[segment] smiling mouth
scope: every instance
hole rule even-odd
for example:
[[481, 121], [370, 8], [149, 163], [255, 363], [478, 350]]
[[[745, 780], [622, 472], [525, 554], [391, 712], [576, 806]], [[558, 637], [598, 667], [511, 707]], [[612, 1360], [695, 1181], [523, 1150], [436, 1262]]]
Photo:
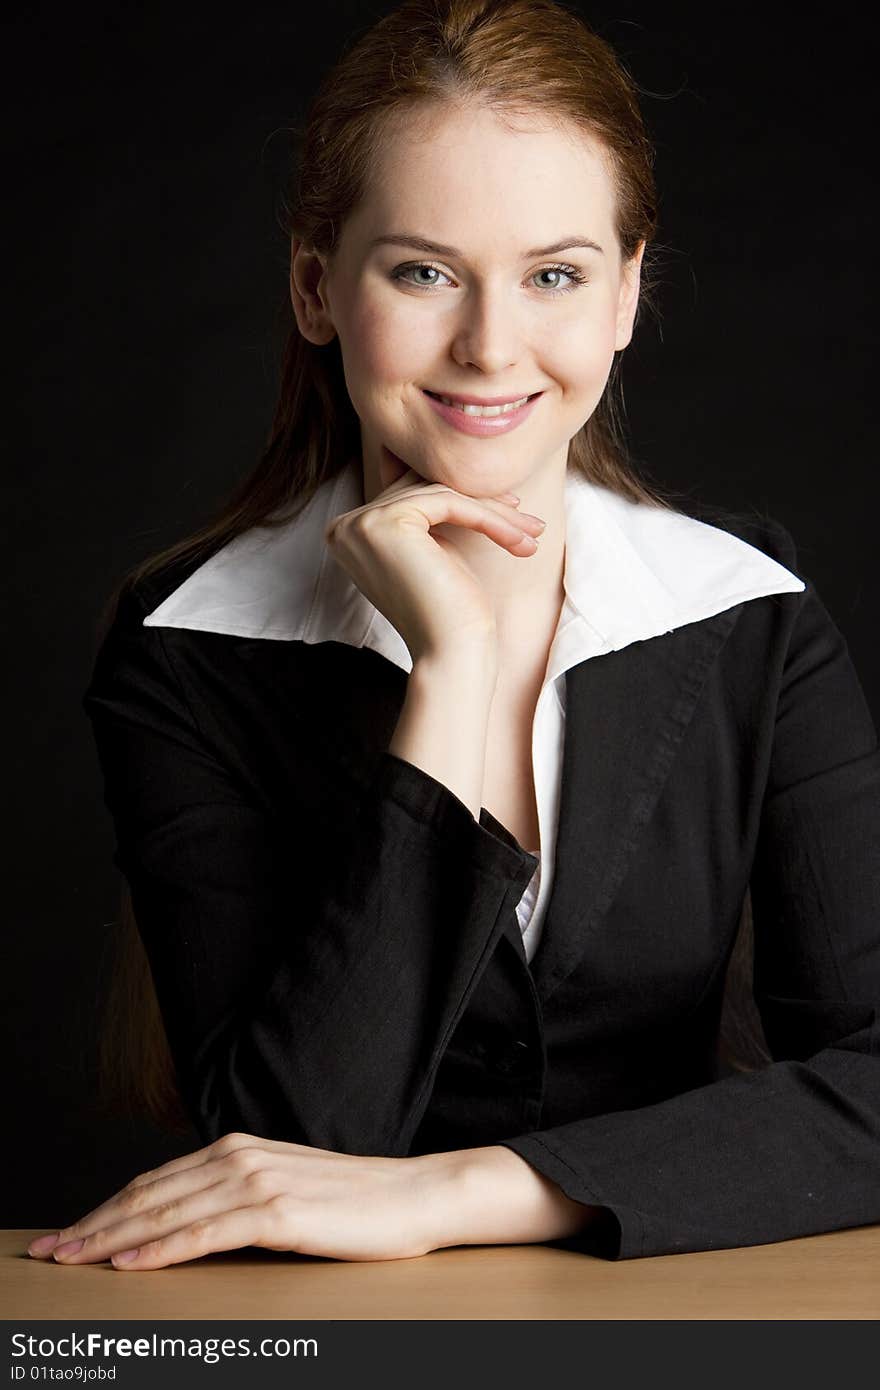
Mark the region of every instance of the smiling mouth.
[[538, 392], [520, 398], [516, 401], [500, 406], [482, 406], [463, 403], [423, 388], [425, 393], [449, 407], [457, 410], [464, 414], [479, 418], [483, 416], [490, 417], [506, 414], [511, 414], [522, 408], [543, 392]]

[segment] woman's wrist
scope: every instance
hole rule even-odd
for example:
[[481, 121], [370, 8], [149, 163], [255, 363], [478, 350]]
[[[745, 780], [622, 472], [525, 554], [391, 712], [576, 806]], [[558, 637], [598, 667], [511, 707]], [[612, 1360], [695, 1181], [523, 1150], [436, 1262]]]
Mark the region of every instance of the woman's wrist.
[[430, 1196], [426, 1212], [433, 1248], [464, 1244], [520, 1244], [547, 1241], [570, 1236], [587, 1227], [601, 1209], [567, 1197], [560, 1187], [513, 1151], [499, 1144], [478, 1148], [425, 1155], [412, 1161], [421, 1163], [428, 1178]]
[[401, 711], [388, 748], [390, 753], [416, 766], [448, 787], [478, 820], [481, 808], [490, 710], [496, 681], [496, 667], [490, 653], [472, 648], [451, 652], [444, 658], [422, 658], [413, 665]]

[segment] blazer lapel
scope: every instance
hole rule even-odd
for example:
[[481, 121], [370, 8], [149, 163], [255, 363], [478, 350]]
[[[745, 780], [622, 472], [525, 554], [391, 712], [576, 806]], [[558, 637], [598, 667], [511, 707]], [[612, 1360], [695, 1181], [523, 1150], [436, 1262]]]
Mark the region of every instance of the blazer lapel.
[[577, 964], [597, 923], [609, 909], [638, 848], [639, 839], [659, 797], [713, 661], [743, 610], [742, 603], [706, 619], [582, 662], [566, 671], [566, 718], [553, 886], [538, 946], [530, 965], [539, 998], [544, 1001]]
[[[580, 662], [567, 670], [565, 730], [553, 885], [538, 947], [529, 965], [538, 997], [544, 1001], [577, 964], [596, 925], [607, 912], [638, 848], [639, 838], [654, 809], [713, 662], [743, 609], [741, 603], [713, 616]], [[304, 643], [245, 639], [234, 644], [235, 654], [249, 665], [252, 679], [262, 677], [291, 714], [291, 728], [312, 752], [365, 789], [393, 733], [406, 695], [407, 673], [375, 651], [338, 642]], [[526, 957], [514, 912], [504, 930], [524, 963]], [[503, 828], [484, 810], [479, 819], [496, 833]]]

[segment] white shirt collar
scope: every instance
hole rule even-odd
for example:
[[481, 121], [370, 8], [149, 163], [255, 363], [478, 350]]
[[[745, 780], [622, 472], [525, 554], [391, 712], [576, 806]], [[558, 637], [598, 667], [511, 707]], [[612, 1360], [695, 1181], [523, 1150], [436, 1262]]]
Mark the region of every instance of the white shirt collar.
[[[544, 680], [552, 680], [580, 661], [712, 616], [748, 599], [806, 588], [799, 577], [755, 547], [731, 533], [681, 513], [632, 501], [571, 471], [566, 476], [566, 550], [564, 570], [565, 597]], [[187, 629], [274, 640], [335, 641], [373, 649], [408, 673], [412, 666], [407, 646], [385, 616], [363, 595], [323, 542], [324, 529], [333, 517], [364, 503], [360, 461], [353, 458], [339, 474], [322, 485], [301, 513], [288, 524], [271, 530], [255, 527], [232, 540], [201, 565], [144, 619], [144, 625]]]

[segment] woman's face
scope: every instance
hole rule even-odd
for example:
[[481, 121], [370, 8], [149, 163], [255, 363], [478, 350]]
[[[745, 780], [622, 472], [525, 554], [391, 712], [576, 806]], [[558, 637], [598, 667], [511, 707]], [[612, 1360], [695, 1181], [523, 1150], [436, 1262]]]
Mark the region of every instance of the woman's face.
[[[493, 496], [548, 468], [564, 474], [569, 440], [593, 413], [605, 387], [616, 351], [629, 343], [638, 295], [641, 252], [624, 268], [613, 227], [613, 190], [598, 150], [577, 131], [563, 131], [520, 117], [514, 130], [486, 107], [441, 107], [400, 122], [382, 148], [381, 165], [367, 195], [344, 228], [337, 251], [316, 287], [329, 323], [338, 332], [348, 392], [361, 422], [365, 475], [378, 491], [382, 445], [423, 476], [474, 496]], [[435, 410], [426, 392], [487, 398], [542, 394], [521, 424], [500, 434], [480, 436], [462, 432]], [[444, 248], [429, 252], [414, 237]], [[600, 249], [572, 244], [577, 240], [595, 242]]]

